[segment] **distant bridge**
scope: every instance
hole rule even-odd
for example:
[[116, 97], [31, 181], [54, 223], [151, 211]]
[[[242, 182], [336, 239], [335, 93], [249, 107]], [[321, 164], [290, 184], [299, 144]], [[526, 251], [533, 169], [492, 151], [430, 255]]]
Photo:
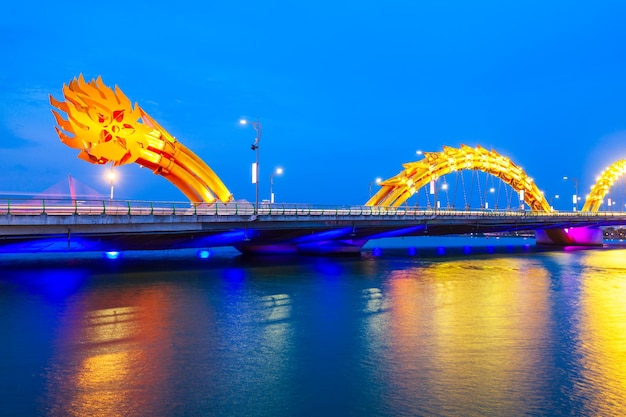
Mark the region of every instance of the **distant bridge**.
[[626, 224], [626, 212], [558, 212], [430, 209], [422, 210], [407, 208], [368, 206], [333, 207], [284, 204], [262, 205], [256, 210], [248, 203], [235, 203], [204, 205], [192, 205], [188, 203], [162, 203], [119, 201], [55, 201], [35, 200], [18, 202], [0, 201], [0, 252], [77, 251], [112, 251], [218, 247], [233, 246], [245, 253], [333, 253], [358, 252], [368, 240], [388, 237], [454, 235], [535, 230], [539, 240], [554, 244], [554, 234], [566, 244], [601, 244], [601, 226]]

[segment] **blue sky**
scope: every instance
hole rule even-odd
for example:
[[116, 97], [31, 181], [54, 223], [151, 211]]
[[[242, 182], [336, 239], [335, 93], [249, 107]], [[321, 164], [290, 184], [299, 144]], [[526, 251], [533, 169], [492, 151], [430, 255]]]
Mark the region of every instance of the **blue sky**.
[[[3, 58], [0, 68], [0, 166], [5, 176], [0, 192], [39, 193], [71, 175], [82, 183], [107, 195], [106, 168], [77, 160], [77, 151], [64, 146], [57, 138], [47, 96], [61, 97], [61, 86], [82, 72], [88, 80], [102, 74], [105, 84], [116, 85], [212, 167], [238, 199], [255, 200], [250, 177], [254, 131], [236, 123], [241, 117], [260, 118], [264, 129], [260, 150], [260, 198], [269, 198], [269, 175], [276, 166], [284, 166], [285, 174], [275, 179], [276, 201], [324, 204], [360, 204], [369, 198], [369, 182], [398, 174], [402, 163], [417, 160], [416, 150], [439, 151], [444, 146], [481, 145], [506, 155], [524, 168], [547, 195], [572, 193], [572, 184], [562, 180], [563, 175], [579, 178], [582, 190], [587, 190], [602, 167], [626, 156], [626, 2], [516, 1], [365, 1], [301, 2], [268, 0], [215, 2], [182, 1], [130, 6], [130, 2], [10, 2], [0, 17], [0, 46]], [[119, 198], [185, 201], [184, 196], [165, 180], [138, 166], [121, 167], [115, 193]]]

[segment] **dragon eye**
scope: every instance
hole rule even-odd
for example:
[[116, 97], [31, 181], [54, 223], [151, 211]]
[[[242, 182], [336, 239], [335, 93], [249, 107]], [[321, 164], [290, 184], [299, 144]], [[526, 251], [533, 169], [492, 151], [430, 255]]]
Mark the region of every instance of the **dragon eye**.
[[115, 110], [113, 113], [113, 119], [118, 122], [122, 122], [124, 118], [124, 110]]
[[103, 138], [104, 142], [106, 142], [110, 141], [113, 137], [110, 132], [106, 131], [108, 130], [103, 130], [101, 133], [101, 134]]

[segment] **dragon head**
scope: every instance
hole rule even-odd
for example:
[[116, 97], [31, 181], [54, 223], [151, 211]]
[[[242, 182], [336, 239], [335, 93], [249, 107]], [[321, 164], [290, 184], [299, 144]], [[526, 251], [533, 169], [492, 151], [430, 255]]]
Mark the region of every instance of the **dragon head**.
[[[81, 74], [78, 78], [74, 78], [68, 85], [64, 85], [63, 90], [65, 101], [58, 101], [50, 95], [50, 104], [58, 110], [52, 110], [58, 125], [55, 129], [62, 142], [73, 148], [80, 149], [79, 158], [95, 164], [104, 164], [112, 161], [114, 165], [121, 165], [135, 162], [140, 155], [141, 149], [147, 149], [150, 136], [154, 136], [153, 128], [139, 121], [145, 114], [136, 103], [134, 109], [130, 101], [116, 85], [114, 90], [105, 85], [100, 76], [96, 79], [86, 82]], [[58, 111], [64, 112], [67, 116], [67, 120], [62, 117]]]

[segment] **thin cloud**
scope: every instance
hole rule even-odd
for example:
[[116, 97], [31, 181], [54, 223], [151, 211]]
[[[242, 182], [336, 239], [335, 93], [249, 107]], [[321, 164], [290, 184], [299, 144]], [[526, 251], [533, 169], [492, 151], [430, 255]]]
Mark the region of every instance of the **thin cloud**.
[[2, 126], [0, 126], [0, 149], [20, 149], [32, 147], [37, 146], [37, 143], [28, 139], [21, 138], [15, 136]]
[[48, 95], [50, 90], [38, 88], [26, 88], [15, 91], [8, 91], [0, 92], [0, 132], [2, 136], [0, 143], [0, 148], [7, 149], [30, 147], [49, 144], [54, 135], [54, 120], [50, 110]]

